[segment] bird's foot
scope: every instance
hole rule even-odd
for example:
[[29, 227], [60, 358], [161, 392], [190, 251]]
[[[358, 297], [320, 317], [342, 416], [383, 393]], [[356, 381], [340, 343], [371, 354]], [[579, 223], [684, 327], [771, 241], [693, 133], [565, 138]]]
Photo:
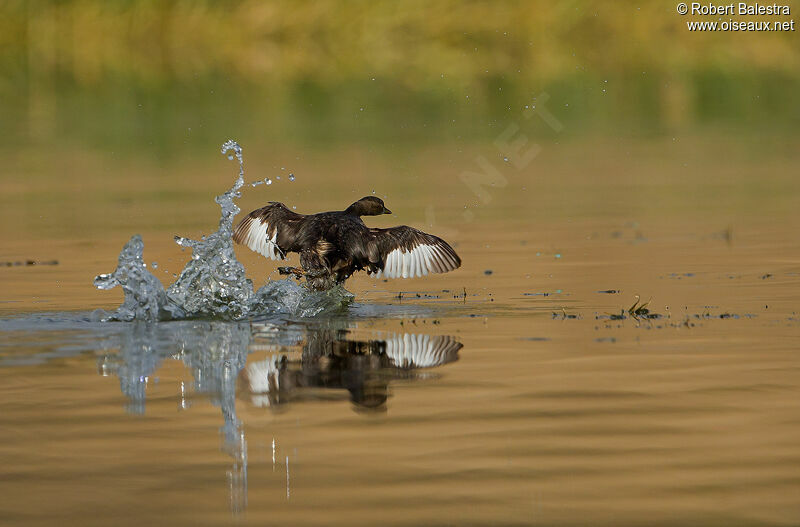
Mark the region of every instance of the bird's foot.
[[279, 267], [277, 268], [280, 275], [292, 275], [298, 279], [303, 277], [305, 275], [301, 269], [294, 267], [290, 267]]

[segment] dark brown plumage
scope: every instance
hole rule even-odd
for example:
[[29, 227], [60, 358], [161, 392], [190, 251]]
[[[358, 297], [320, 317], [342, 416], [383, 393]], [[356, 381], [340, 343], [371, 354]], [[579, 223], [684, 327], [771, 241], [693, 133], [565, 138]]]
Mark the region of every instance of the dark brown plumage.
[[247, 215], [237, 226], [232, 237], [235, 241], [266, 257], [277, 260], [285, 259], [288, 252], [299, 252], [302, 271], [310, 288], [322, 291], [343, 282], [358, 270], [366, 270], [372, 277], [401, 278], [423, 276], [432, 273], [445, 273], [460, 267], [462, 261], [449, 244], [440, 238], [407, 226], [399, 226], [386, 229], [368, 228], [360, 216], [391, 214], [379, 198], [368, 196], [350, 205], [345, 211], [327, 212], [309, 215], [298, 214], [291, 211], [282, 203], [274, 202]]

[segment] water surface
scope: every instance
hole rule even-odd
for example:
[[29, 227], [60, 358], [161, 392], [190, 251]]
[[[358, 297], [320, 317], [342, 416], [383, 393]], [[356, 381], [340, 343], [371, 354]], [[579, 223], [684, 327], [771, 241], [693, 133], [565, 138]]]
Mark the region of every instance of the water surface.
[[[334, 524], [584, 525], [587, 518], [600, 525], [794, 525], [800, 516], [800, 406], [800, 357], [797, 352], [800, 249], [796, 243], [798, 184], [788, 169], [798, 164], [796, 142], [789, 138], [762, 150], [703, 135], [698, 144], [667, 140], [549, 145], [525, 171], [504, 167], [507, 185], [489, 187], [490, 200], [481, 200], [459, 183], [458, 172], [472, 169], [476, 153], [491, 153], [493, 147], [479, 144], [467, 155], [445, 147], [405, 151], [400, 169], [395, 154], [366, 150], [309, 154], [280, 170], [290, 154], [253, 148], [246, 180], [272, 178], [272, 186], [245, 187], [239, 204], [245, 211], [277, 198], [303, 212], [341, 208], [375, 188], [396, 215], [371, 219], [374, 226], [407, 223], [441, 235], [453, 243], [465, 264], [455, 273], [388, 283], [358, 276], [347, 283], [355, 302], [315, 318], [263, 313], [236, 321], [200, 319], [153, 323], [100, 322], [95, 308], [112, 309], [122, 300], [118, 289], [97, 292], [90, 283], [95, 274], [111, 271], [121, 246], [136, 232], [142, 233], [147, 268], [167, 286], [191, 256], [173, 243], [174, 234], [199, 238], [216, 230], [219, 211], [211, 197], [230, 187], [232, 164], [223, 158], [180, 159], [163, 167], [132, 159], [112, 168], [131, 177], [104, 179], [103, 158], [69, 159], [75, 167], [93, 166], [81, 183], [48, 175], [59, 155], [43, 153], [39, 177], [27, 158], [7, 162], [32, 179], [3, 178], [3, 262], [22, 264], [0, 267], [0, 461], [0, 521], [9, 525], [203, 524]], [[264, 284], [275, 265], [237, 247], [237, 252], [256, 288]], [[628, 313], [638, 297], [648, 312]], [[401, 182], [391, 175], [414, 172]]]

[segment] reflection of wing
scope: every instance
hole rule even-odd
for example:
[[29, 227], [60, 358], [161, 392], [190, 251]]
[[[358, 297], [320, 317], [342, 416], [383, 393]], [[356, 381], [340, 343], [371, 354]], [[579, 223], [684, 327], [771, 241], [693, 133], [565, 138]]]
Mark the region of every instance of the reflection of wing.
[[258, 361], [249, 363], [246, 368], [246, 374], [251, 390], [255, 393], [267, 393], [272, 389], [278, 388], [281, 356], [279, 355], [273, 355], [266, 360]]
[[391, 335], [386, 340], [386, 354], [397, 368], [424, 368], [433, 367], [457, 360], [457, 352], [463, 345], [448, 336], [438, 336], [407, 334]]
[[305, 216], [291, 211], [283, 204], [278, 202], [271, 202], [268, 206], [250, 212], [237, 226], [233, 235], [233, 240], [268, 258], [275, 260], [282, 260], [295, 239]]
[[249, 363], [245, 369], [245, 375], [251, 391], [253, 394], [252, 401], [255, 406], [262, 407], [272, 406], [269, 398], [268, 394], [272, 392], [277, 392], [280, 388], [280, 369], [282, 360], [282, 356], [278, 355], [272, 355], [268, 359]]
[[462, 261], [449, 244], [440, 238], [407, 226], [400, 226], [387, 229], [369, 229], [373, 236], [372, 244], [379, 260], [376, 264], [377, 270], [371, 273], [372, 277], [403, 278], [424, 276], [430, 273], [445, 273], [460, 267]]

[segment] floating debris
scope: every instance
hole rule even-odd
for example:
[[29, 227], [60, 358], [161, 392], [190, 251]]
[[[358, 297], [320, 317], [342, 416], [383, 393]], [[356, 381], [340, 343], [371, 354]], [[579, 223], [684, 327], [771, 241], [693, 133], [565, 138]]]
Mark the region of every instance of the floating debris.
[[607, 290], [601, 290], [597, 291], [597, 293], [604, 294], [618, 294], [622, 291], [621, 290], [609, 289]]
[[719, 314], [712, 314], [708, 312], [705, 312], [701, 314], [694, 314], [692, 318], [699, 319], [738, 319], [745, 318], [749, 319], [758, 317], [757, 315], [748, 313], [743, 315], [732, 313], [726, 312]]
[[632, 306], [628, 310], [629, 314], [634, 317], [645, 317], [649, 318], [650, 312], [647, 306], [651, 303], [652, 298], [647, 301], [647, 302], [640, 304], [640, 299], [639, 295], [635, 295], [636, 300]]
[[565, 308], [561, 307], [561, 312], [553, 312], [552, 314], [552, 318], [555, 319], [563, 319], [561, 320], [570, 319], [577, 319], [580, 317], [576, 314], [570, 314], [566, 312]]
[[595, 319], [621, 320], [625, 320], [628, 318], [632, 318], [636, 320], [644, 319], [651, 320], [664, 318], [664, 315], [650, 312], [648, 306], [652, 299], [651, 299], [644, 303], [640, 303], [640, 296], [636, 294], [634, 304], [627, 309], [621, 309], [619, 313], [611, 313], [604, 315], [596, 315]]
[[4, 261], [0, 262], [0, 267], [32, 266], [52, 266], [59, 265], [59, 261], [57, 260], [40, 261], [38, 260], [28, 259], [23, 261]]
[[540, 296], [547, 297], [551, 295], [559, 294], [563, 293], [562, 289], [557, 289], [557, 290], [550, 292], [527, 292], [523, 293], [523, 296]]

